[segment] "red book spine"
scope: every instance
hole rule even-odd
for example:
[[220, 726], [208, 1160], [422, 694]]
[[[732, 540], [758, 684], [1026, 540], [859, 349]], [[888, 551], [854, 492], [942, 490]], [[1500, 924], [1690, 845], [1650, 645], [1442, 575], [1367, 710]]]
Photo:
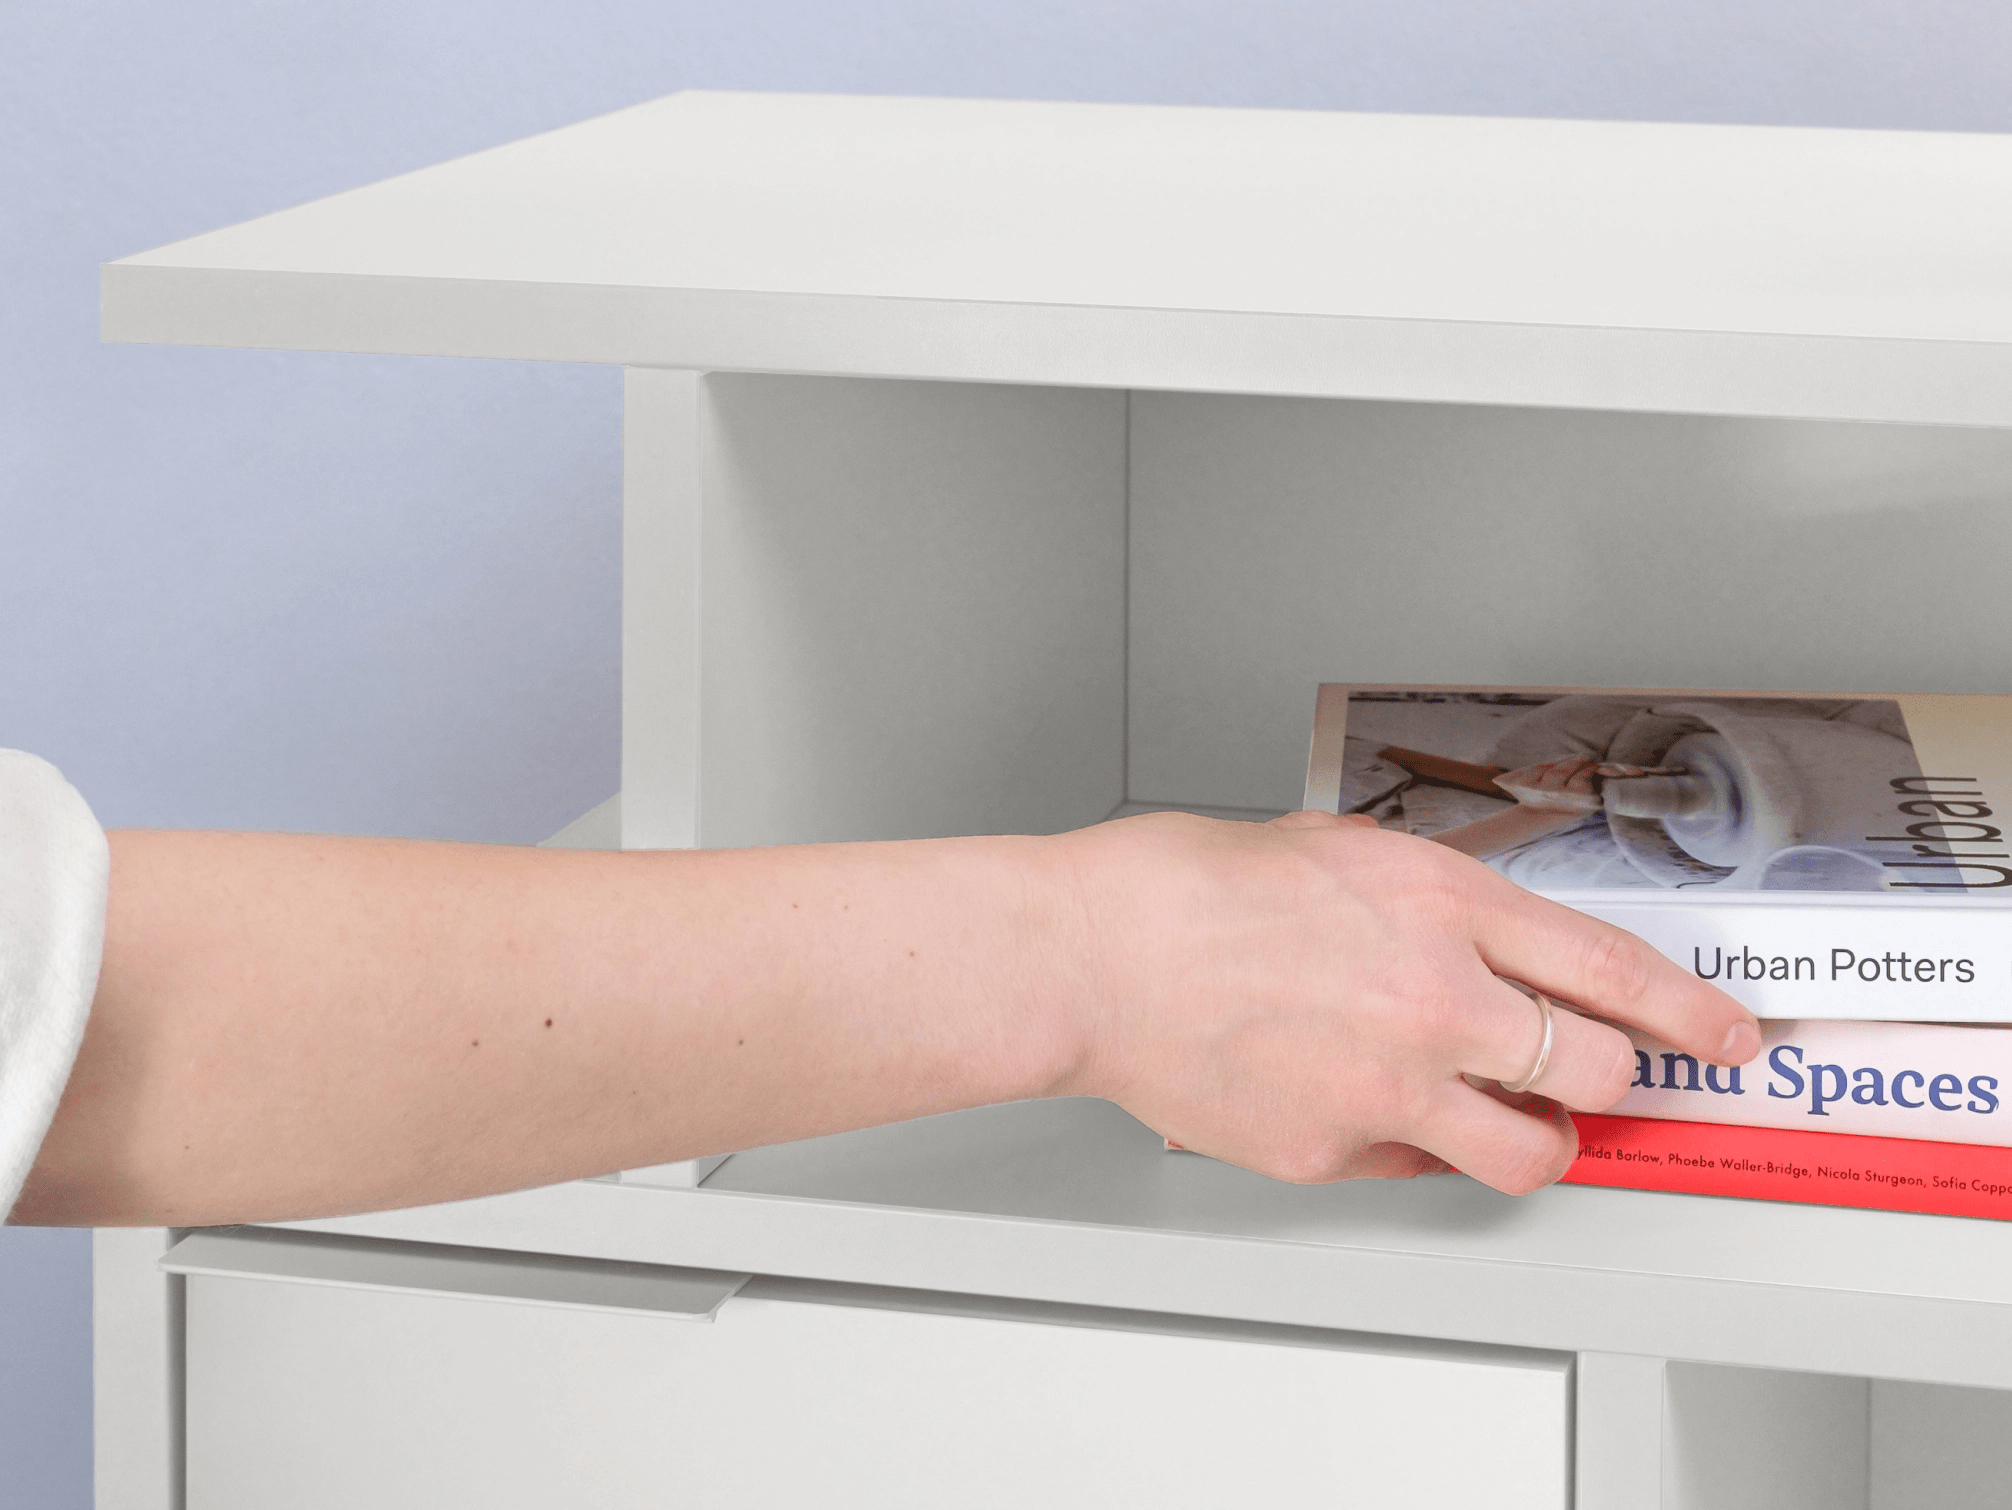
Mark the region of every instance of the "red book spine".
[[1575, 1114], [1581, 1144], [1578, 1158], [1563, 1178], [1565, 1183], [2012, 1220], [2012, 1148], [1603, 1115]]

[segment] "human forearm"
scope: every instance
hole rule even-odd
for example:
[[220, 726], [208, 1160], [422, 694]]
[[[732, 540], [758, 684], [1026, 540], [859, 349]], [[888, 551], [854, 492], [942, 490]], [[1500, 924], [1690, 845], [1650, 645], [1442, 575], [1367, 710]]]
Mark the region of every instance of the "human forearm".
[[1070, 1071], [1074, 1050], [1052, 974], [1035, 986], [1069, 924], [1065, 888], [1041, 884], [1040, 840], [983, 839], [707, 853], [597, 854], [283, 836], [133, 832], [116, 834], [104, 969], [84, 1048], [15, 1220], [75, 1224], [194, 1224], [307, 1216], [451, 1199], [1046, 1092]]
[[[1285, 1179], [1309, 1181], [1458, 1167], [1505, 1190], [1529, 1190], [1563, 1173], [1576, 1144], [1563, 1108], [1598, 1110], [1621, 1098], [1635, 1062], [1627, 1038], [1594, 1017], [1636, 1025], [1705, 1060], [1742, 1063], [1759, 1049], [1758, 1028], [1738, 1004], [1622, 931], [1522, 891], [1472, 859], [1361, 820], [1302, 812], [1261, 826], [1157, 813], [1047, 838], [986, 838], [727, 852], [600, 855], [352, 840], [146, 833], [115, 834], [104, 969], [81, 1058], [14, 1219], [33, 1222], [183, 1224], [268, 1220], [444, 1200], [1009, 1099], [1050, 1094], [1105, 1095], [1184, 1145]], [[1586, 1012], [1561, 1011], [1534, 1095], [1505, 1106], [1486, 1086], [1525, 1080], [1538, 1056], [1538, 1015], [1506, 977]]]

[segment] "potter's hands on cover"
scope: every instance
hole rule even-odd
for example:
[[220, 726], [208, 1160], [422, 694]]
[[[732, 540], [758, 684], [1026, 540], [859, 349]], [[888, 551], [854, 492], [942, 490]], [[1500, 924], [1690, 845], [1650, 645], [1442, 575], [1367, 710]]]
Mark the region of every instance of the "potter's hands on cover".
[[1599, 762], [1587, 755], [1575, 755], [1528, 765], [1496, 777], [1494, 783], [1523, 807], [1583, 815], [1598, 811], [1603, 804], [1598, 782], [1604, 779], [1637, 777], [1651, 773], [1647, 767]]
[[[1096, 1028], [1078, 1089], [1114, 1099], [1179, 1145], [1297, 1183], [1461, 1170], [1503, 1191], [1527, 1192], [1560, 1177], [1576, 1154], [1576, 1133], [1564, 1109], [1600, 1111], [1621, 1100], [1633, 1073], [1633, 1049], [1621, 1032], [1592, 1016], [1637, 1026], [1707, 1062], [1743, 1064], [1760, 1049], [1758, 1026], [1745, 1008], [1624, 931], [1522, 890], [1470, 856], [1356, 818], [1302, 811], [1260, 826], [1162, 814], [1112, 821], [1060, 840], [1077, 848], [1095, 976], [1085, 984]], [[1537, 1061], [1542, 1017], [1512, 978], [1560, 1002], [1549, 1065], [1528, 1096], [1514, 1097], [1475, 1082], [1517, 1082]]]
[[1493, 783], [1516, 803], [1471, 822], [1430, 835], [1432, 842], [1478, 859], [1491, 859], [1584, 823], [1604, 806], [1600, 783], [1606, 779], [1635, 777], [1659, 773], [1657, 768], [1599, 762], [1587, 755], [1575, 755], [1534, 763], [1496, 776]]

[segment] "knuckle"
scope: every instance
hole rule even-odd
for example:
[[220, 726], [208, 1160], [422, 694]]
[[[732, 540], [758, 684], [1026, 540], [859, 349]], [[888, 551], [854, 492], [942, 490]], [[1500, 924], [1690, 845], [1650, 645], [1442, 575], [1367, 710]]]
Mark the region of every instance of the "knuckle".
[[1459, 901], [1468, 886], [1460, 856], [1445, 847], [1414, 836], [1380, 831], [1373, 843], [1377, 888], [1393, 905], [1410, 912], [1422, 907], [1444, 907]]
[[1440, 917], [1465, 911], [1474, 886], [1468, 867], [1475, 862], [1462, 863], [1465, 858], [1441, 846], [1419, 841], [1408, 848], [1406, 858], [1406, 900], [1412, 906]]
[[1646, 996], [1653, 982], [1656, 959], [1648, 945], [1634, 936], [1617, 929], [1603, 928], [1589, 944], [1583, 972], [1593, 1000], [1582, 1004], [1596, 1010], [1634, 1006]]

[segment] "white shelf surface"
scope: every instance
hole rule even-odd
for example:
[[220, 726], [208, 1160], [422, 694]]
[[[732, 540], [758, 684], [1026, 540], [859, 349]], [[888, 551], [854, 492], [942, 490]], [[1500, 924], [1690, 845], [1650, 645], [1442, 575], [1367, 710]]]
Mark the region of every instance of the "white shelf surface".
[[2012, 1223], [1560, 1186], [1516, 1200], [1457, 1176], [1295, 1188], [1192, 1155], [1166, 1154], [1149, 1131], [1108, 1102], [1072, 1100], [1009, 1105], [736, 1155], [701, 1189], [676, 1192], [588, 1181], [464, 1203], [294, 1225], [302, 1229], [1295, 1325], [1995, 1387], [2012, 1387]]
[[103, 333], [114, 340], [560, 360], [690, 368], [2012, 425], [2012, 139], [1999, 136], [891, 98], [684, 93], [106, 265]]

